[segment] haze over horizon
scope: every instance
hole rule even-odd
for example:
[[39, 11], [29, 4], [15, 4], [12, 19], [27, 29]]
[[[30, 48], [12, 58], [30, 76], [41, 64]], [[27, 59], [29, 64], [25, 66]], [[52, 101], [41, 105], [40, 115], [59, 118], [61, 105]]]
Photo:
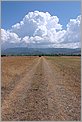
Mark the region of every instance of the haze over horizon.
[[[17, 9], [18, 3], [21, 7], [21, 2], [8, 2], [6, 5], [6, 2], [2, 2], [2, 20], [1, 39], [1, 44], [2, 48], [22, 47], [41, 48], [80, 48], [80, 25], [81, 21], [80, 8], [80, 2], [76, 2], [79, 4], [77, 4], [74, 2], [73, 1], [71, 5], [71, 2], [62, 2], [62, 4], [60, 5], [61, 2], [57, 2], [57, 4], [54, 0], [53, 4], [55, 5], [53, 7], [52, 2], [49, 3], [45, 2], [47, 3], [46, 10], [44, 9], [43, 2], [38, 3], [38, 6], [34, 5], [34, 8], [32, 9], [28, 7], [30, 3], [31, 8], [32, 3], [31, 2], [27, 2], [27, 7], [26, 5], [22, 3], [21, 11], [20, 12], [18, 11], [17, 10], [20, 10], [20, 7], [18, 8]], [[16, 15], [10, 15], [10, 13], [8, 13], [9, 10], [13, 10], [12, 9], [11, 7], [15, 7], [16, 5], [16, 10], [15, 9]], [[10, 22], [10, 17], [13, 23], [11, 27], [11, 25], [9, 25], [8, 18], [8, 16], [10, 16], [9, 19]], [[15, 21], [17, 14], [18, 16], [22, 15], [21, 19], [18, 19]], [[70, 14], [70, 8], [72, 13], [74, 13], [75, 10], [75, 16], [74, 14], [73, 16], [71, 12]], [[62, 6], [63, 7], [65, 8], [62, 8], [62, 12], [59, 8]], [[4, 24], [4, 19], [5, 19], [5, 23], [7, 23], [7, 25]], [[70, 7], [66, 7], [70, 5], [72, 7], [68, 8]], [[6, 17], [5, 17], [6, 11], [7, 13]], [[14, 16], [14, 20], [12, 19], [13, 17]], [[39, 6], [41, 6], [40, 8], [39, 10]], [[25, 7], [26, 9], [23, 8]], [[52, 8], [53, 10], [50, 9]], [[69, 21], [67, 22], [68, 19]], [[10, 4], [11, 6], [10, 8]], [[49, 6], [50, 4], [50, 8]], [[57, 8], [58, 6], [58, 10]], [[43, 11], [42, 9], [43, 7]], [[77, 10], [78, 8], [78, 12]], [[68, 17], [67, 16], [68, 13]], [[69, 19], [67, 18], [69, 17]], [[11, 24], [11, 22], [9, 23]], [[44, 4], [45, 6], [45, 3]]]

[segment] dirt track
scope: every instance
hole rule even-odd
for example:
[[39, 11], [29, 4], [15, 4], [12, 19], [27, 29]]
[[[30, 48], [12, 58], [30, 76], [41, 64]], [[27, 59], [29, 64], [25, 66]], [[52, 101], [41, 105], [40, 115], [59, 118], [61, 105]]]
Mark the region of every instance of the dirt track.
[[[4, 100], [2, 100], [2, 121], [10, 121], [8, 120], [15, 121], [13, 120], [17, 121], [19, 120], [21, 121], [44, 120], [51, 120], [55, 121], [70, 120], [68, 121], [76, 120], [80, 120], [80, 90], [78, 91], [73, 89], [70, 85], [63, 81], [65, 80], [62, 75], [63, 74], [60, 74], [58, 70], [54, 69], [50, 62], [49, 62], [45, 59], [47, 58], [41, 57], [35, 60], [33, 67], [30, 68], [28, 72], [27, 69], [23, 75], [23, 78], [22, 76], [18, 77], [17, 82], [17, 84], [9, 91], [8, 95], [4, 96]], [[80, 88], [79, 86], [78, 90]]]

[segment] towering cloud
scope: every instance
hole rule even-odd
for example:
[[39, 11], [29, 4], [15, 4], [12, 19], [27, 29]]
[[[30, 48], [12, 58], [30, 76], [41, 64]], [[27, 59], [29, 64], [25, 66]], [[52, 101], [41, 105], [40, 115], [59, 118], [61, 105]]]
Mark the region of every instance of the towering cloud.
[[80, 46], [80, 26], [81, 16], [79, 16], [75, 19], [70, 19], [69, 23], [67, 25], [67, 29], [65, 30], [63, 30], [62, 26], [59, 22], [59, 18], [56, 16], [51, 16], [48, 12], [44, 13], [44, 12], [35, 11], [33, 12], [29, 12], [23, 19], [23, 20], [16, 24], [12, 26], [10, 30], [7, 30], [1, 29], [1, 33], [2, 47], [12, 47], [19, 46], [36, 47], [70, 47], [75, 48]]

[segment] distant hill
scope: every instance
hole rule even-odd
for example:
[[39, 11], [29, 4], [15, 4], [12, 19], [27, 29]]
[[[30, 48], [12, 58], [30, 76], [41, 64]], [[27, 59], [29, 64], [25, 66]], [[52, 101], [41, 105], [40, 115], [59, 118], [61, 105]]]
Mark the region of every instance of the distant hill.
[[67, 54], [65, 55], [75, 54], [76, 55], [81, 54], [81, 49], [79, 48], [74, 49], [66, 48], [33, 48], [19, 47], [21, 48], [17, 47], [19, 48], [15, 47], [17, 48], [9, 48], [1, 51], [1, 54], [4, 55], [43, 55], [41, 54], [45, 55], [49, 55], [60, 54]]

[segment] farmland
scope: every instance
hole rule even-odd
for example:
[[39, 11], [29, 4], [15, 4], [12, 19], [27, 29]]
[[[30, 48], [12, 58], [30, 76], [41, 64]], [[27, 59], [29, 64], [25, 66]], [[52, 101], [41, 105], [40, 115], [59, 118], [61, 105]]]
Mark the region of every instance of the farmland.
[[1, 60], [1, 115], [2, 121], [24, 121], [41, 120], [46, 121], [44, 120], [55, 121], [60, 121], [64, 120], [69, 121], [80, 120], [81, 102], [81, 60], [79, 56], [44, 56], [40, 57], [36, 56], [10, 56], [6, 57], [2, 57]]

